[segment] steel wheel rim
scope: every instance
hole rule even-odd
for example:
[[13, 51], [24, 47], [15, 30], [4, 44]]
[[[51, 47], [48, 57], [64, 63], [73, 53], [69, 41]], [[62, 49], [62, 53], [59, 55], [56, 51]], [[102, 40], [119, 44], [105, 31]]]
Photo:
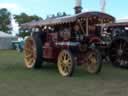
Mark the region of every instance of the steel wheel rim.
[[111, 49], [110, 54], [110, 58], [113, 64], [114, 62], [116, 65], [116, 63], [121, 66], [126, 65], [128, 65], [128, 58], [127, 60], [128, 56], [128, 43], [126, 41], [122, 40], [118, 40], [117, 43], [115, 41], [114, 44], [111, 48], [110, 51]]
[[24, 47], [24, 58], [25, 64], [27, 68], [32, 68], [33, 67], [35, 62], [36, 62], [36, 48], [34, 40], [30, 37], [28, 39], [27, 37]]
[[58, 58], [58, 65], [59, 71], [63, 76], [67, 76], [71, 73], [72, 67], [73, 66], [72, 63], [73, 63], [72, 58], [69, 52], [65, 50], [66, 51], [61, 52]]

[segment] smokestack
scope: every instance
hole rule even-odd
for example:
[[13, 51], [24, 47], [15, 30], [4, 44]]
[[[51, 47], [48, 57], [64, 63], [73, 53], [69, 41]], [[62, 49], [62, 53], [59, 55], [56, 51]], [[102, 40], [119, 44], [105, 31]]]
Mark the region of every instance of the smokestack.
[[106, 2], [106, 0], [100, 0], [101, 11], [104, 12], [105, 12]]
[[75, 12], [75, 14], [81, 13], [82, 11], [82, 5], [81, 7], [82, 1], [80, 0], [76, 0], [76, 3], [74, 8]]

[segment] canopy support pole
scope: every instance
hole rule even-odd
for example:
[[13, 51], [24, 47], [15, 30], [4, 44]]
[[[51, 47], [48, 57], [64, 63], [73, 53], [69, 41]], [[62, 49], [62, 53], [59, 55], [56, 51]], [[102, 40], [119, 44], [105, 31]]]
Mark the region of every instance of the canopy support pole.
[[89, 32], [88, 27], [89, 27], [88, 24], [88, 17], [86, 20], [86, 36], [90, 35], [89, 34], [89, 33], [88, 30]]
[[84, 35], [85, 31], [79, 19], [78, 22], [83, 33]]

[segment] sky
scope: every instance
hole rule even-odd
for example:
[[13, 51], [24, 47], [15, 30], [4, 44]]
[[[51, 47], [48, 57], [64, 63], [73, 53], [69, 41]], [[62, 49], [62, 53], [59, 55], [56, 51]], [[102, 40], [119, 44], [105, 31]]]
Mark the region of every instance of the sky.
[[[6, 8], [10, 11], [11, 11], [12, 14], [21, 14], [19, 13], [24, 12], [31, 15], [37, 15], [43, 17], [41, 18], [45, 18], [48, 15], [52, 14], [56, 14], [58, 12], [64, 12], [64, 11], [69, 14], [74, 14], [74, 10], [73, 9], [75, 4], [75, 0], [0, 0], [0, 8]], [[128, 18], [128, 11], [127, 13], [128, 7], [128, 0], [106, 0], [106, 11], [109, 15], [110, 14], [118, 19], [123, 18]], [[82, 3], [83, 11], [100, 11], [100, 0], [82, 0]]]

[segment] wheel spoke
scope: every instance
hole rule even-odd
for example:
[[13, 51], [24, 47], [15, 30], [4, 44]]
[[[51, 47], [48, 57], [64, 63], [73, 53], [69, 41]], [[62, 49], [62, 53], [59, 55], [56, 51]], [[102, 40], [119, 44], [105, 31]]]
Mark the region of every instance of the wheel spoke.
[[24, 57], [28, 58], [32, 57], [32, 54], [28, 54], [30, 55], [27, 55]]
[[67, 53], [66, 55], [66, 58], [64, 59], [68, 60], [70, 57]]
[[65, 73], [68, 73], [70, 69], [68, 66], [65, 66], [65, 70], [64, 68]]
[[62, 57], [59, 59], [64, 60], [64, 56], [60, 56]]
[[71, 64], [71, 60], [69, 60], [71, 59], [67, 60], [68, 64]]
[[66, 60], [66, 55], [64, 55], [63, 58], [63, 60]]
[[66, 73], [67, 73], [67, 70], [65, 66], [63, 71]]
[[32, 50], [32, 48], [25, 48], [24, 50], [28, 52], [31, 52]]
[[63, 59], [60, 59], [60, 63], [63, 63]]
[[64, 64], [61, 64], [62, 70], [66, 69], [65, 68]]
[[29, 61], [29, 65], [32, 65], [33, 61], [33, 59], [30, 59]]

